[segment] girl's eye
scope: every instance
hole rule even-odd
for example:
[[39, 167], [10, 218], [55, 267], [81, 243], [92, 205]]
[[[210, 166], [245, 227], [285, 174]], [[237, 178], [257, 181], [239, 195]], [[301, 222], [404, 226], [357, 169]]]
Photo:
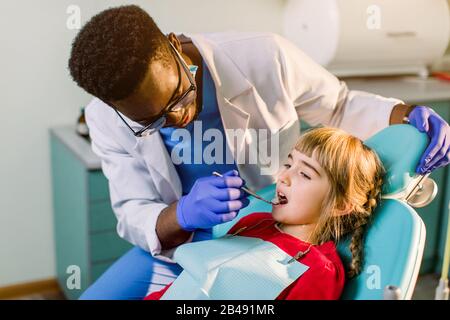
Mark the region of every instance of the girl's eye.
[[292, 166], [289, 164], [284, 164], [283, 166], [288, 169]]
[[303, 172], [300, 172], [300, 174], [306, 178], [306, 179], [311, 180], [311, 179], [308, 175]]

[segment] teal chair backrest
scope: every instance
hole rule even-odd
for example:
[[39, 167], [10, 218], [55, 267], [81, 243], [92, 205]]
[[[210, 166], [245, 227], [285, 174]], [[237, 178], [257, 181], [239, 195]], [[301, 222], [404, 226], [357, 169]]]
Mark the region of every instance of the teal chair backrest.
[[[347, 281], [341, 298], [354, 300], [363, 299], [383, 299], [383, 293], [386, 286], [395, 286], [400, 288], [400, 299], [410, 299], [416, 282], [424, 248], [425, 238], [425, 228], [421, 219], [415, 211], [405, 201], [394, 199], [383, 199], [375, 211], [373, 219], [367, 230], [365, 238], [364, 262], [362, 272], [356, 277]], [[415, 168], [428, 143], [428, 137], [410, 125], [394, 125], [381, 131], [369, 139], [365, 143], [377, 152], [386, 170], [385, 182], [383, 186], [383, 196], [401, 195], [416, 177]], [[251, 197], [249, 206], [239, 212], [239, 218], [254, 212], [271, 212], [271, 205]], [[338, 243], [338, 251], [345, 265], [349, 264], [351, 257], [348, 247], [350, 238], [345, 238]], [[213, 237], [219, 237], [225, 234], [239, 219], [213, 227]], [[258, 191], [258, 194], [268, 199], [273, 199], [275, 191], [275, 183]]]

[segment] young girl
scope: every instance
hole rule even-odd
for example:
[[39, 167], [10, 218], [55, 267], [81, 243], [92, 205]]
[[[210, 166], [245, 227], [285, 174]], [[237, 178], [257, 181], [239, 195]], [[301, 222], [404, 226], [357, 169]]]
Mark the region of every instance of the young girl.
[[[309, 268], [303, 274], [280, 293], [276, 299], [338, 299], [343, 289], [346, 276], [343, 265], [336, 248], [336, 243], [345, 235], [351, 233], [350, 250], [353, 258], [347, 269], [347, 276], [351, 278], [360, 273], [363, 257], [363, 240], [364, 230], [379, 200], [384, 172], [382, 165], [377, 155], [359, 139], [339, 129], [326, 127], [311, 130], [302, 135], [279, 173], [276, 186], [276, 193], [280, 204], [273, 206], [272, 213], [254, 213], [242, 218], [228, 233], [246, 237], [258, 238], [270, 242]], [[160, 299], [170, 286], [149, 295], [146, 299]]]

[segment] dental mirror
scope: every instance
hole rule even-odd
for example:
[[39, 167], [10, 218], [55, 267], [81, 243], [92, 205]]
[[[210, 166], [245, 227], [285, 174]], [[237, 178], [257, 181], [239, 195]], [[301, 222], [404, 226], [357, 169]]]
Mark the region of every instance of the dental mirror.
[[406, 200], [408, 204], [415, 208], [421, 208], [426, 206], [433, 201], [437, 194], [438, 187], [434, 180], [429, 178], [419, 182], [416, 188], [418, 190], [411, 194]]

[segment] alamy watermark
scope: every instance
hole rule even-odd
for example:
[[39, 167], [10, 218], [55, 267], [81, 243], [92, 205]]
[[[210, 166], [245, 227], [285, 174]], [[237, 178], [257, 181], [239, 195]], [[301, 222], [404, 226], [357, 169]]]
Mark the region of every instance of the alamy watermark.
[[70, 30], [77, 30], [81, 29], [81, 8], [77, 5], [72, 5], [74, 4], [67, 6], [66, 12], [68, 15], [66, 22], [66, 27]]
[[[171, 160], [175, 165], [186, 164], [230, 164], [243, 165], [250, 164], [259, 166], [261, 175], [273, 175], [278, 171], [280, 154], [279, 149], [279, 132], [273, 133], [267, 129], [256, 129], [252, 128], [242, 129], [225, 129], [224, 131], [214, 128], [210, 128], [204, 131], [202, 129], [202, 121], [193, 121], [193, 131], [183, 128], [178, 128], [173, 131], [171, 135], [171, 141], [177, 141], [177, 143], [171, 152]], [[204, 147], [205, 141], [209, 143]]]
[[376, 290], [381, 289], [381, 270], [379, 266], [377, 265], [369, 265], [366, 271], [365, 271], [368, 275], [367, 279], [366, 280], [366, 285], [369, 290]]
[[66, 270], [66, 273], [69, 275], [66, 280], [66, 285], [67, 289], [72, 290], [78, 289], [77, 290], [81, 289], [81, 268], [77, 265], [69, 265]]
[[368, 16], [366, 22], [366, 27], [370, 30], [377, 30], [381, 29], [381, 8], [377, 5], [371, 5], [367, 7], [366, 12]]

